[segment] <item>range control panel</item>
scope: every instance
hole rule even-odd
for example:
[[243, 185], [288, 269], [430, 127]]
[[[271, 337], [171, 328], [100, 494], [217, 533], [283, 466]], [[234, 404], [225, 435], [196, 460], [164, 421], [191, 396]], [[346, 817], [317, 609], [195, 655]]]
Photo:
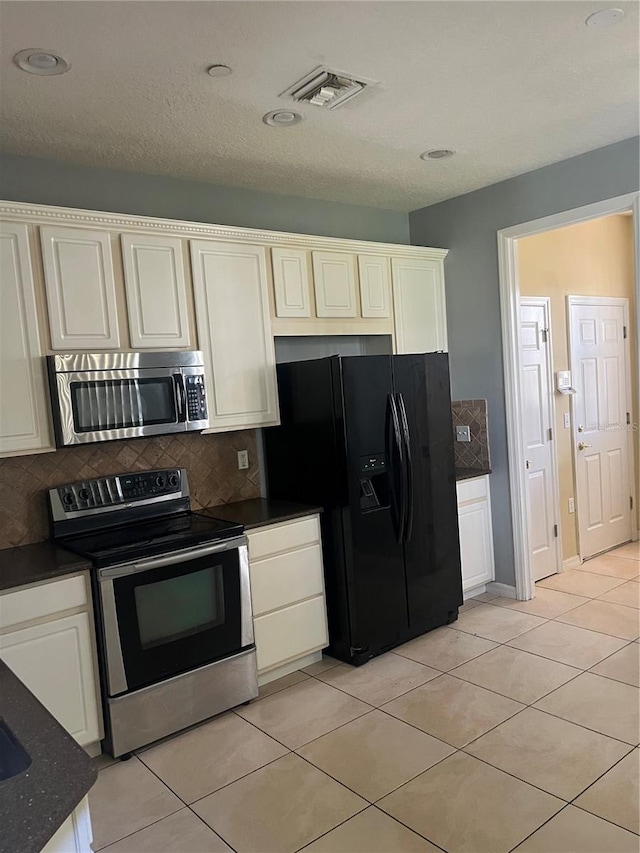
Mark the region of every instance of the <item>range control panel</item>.
[[139, 500], [159, 497], [182, 492], [183, 482], [183, 469], [163, 469], [94, 479], [59, 487], [56, 491], [65, 512], [111, 507]]
[[185, 376], [186, 393], [187, 399], [187, 417], [189, 421], [206, 420], [207, 416], [206, 396], [204, 383], [204, 379], [202, 375]]

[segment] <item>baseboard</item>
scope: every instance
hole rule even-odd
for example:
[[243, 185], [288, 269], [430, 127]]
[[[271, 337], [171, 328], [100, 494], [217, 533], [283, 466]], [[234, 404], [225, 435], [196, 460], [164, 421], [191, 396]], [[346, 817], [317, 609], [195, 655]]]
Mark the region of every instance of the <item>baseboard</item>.
[[264, 672], [258, 675], [258, 685], [262, 686], [282, 677], [319, 661], [322, 659], [322, 649], [279, 666], [266, 672]]
[[487, 592], [509, 598], [516, 599], [516, 590], [515, 586], [505, 584], [498, 582], [491, 582], [487, 584]]
[[467, 589], [463, 591], [463, 598], [465, 602], [487, 591], [487, 587], [486, 584], [481, 584], [481, 585]]
[[582, 561], [579, 555], [575, 555], [562, 561], [562, 570], [565, 571], [571, 569], [577, 568], [582, 565]]

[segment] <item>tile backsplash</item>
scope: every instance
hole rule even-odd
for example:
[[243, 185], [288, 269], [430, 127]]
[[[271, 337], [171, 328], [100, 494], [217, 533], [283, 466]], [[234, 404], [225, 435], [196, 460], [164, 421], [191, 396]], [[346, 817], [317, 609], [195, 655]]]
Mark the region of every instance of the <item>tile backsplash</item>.
[[[455, 464], [457, 468], [467, 468], [485, 470], [490, 469], [490, 457], [487, 414], [487, 402], [484, 398], [476, 400], [466, 400], [452, 401]], [[460, 425], [466, 425], [470, 427], [471, 442], [459, 442], [455, 440], [455, 428]]]
[[[253, 430], [205, 435], [196, 434], [175, 436], [171, 435], [124, 441], [117, 441], [60, 449], [54, 452], [0, 459], [0, 549], [42, 541], [50, 537], [46, 493], [48, 489], [67, 483], [104, 476], [165, 467], [184, 467], [188, 472], [192, 509], [260, 496], [260, 487], [255, 434]], [[239, 472], [237, 465], [237, 450], [248, 450], [250, 468]]]

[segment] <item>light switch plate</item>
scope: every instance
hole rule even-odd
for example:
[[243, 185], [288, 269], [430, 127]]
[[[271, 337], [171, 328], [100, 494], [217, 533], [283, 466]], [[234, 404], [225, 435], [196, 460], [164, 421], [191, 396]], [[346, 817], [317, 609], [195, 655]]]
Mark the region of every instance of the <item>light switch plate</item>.
[[470, 431], [470, 427], [467, 425], [456, 426], [456, 442], [471, 442]]
[[241, 450], [237, 452], [238, 464], [238, 469], [243, 470], [248, 469], [249, 465], [248, 452], [247, 450]]

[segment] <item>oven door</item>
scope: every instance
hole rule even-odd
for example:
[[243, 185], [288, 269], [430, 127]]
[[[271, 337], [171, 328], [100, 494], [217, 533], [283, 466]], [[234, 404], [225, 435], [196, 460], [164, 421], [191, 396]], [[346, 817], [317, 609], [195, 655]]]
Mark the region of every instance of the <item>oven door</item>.
[[169, 368], [128, 369], [121, 370], [91, 371], [59, 373], [55, 376], [57, 402], [56, 421], [58, 445], [66, 445], [147, 436], [186, 430], [187, 407], [183, 371]]
[[253, 631], [246, 538], [237, 538], [125, 565], [100, 570], [98, 575], [102, 623], [103, 652], [109, 697], [144, 687], [226, 657], [253, 645]]

